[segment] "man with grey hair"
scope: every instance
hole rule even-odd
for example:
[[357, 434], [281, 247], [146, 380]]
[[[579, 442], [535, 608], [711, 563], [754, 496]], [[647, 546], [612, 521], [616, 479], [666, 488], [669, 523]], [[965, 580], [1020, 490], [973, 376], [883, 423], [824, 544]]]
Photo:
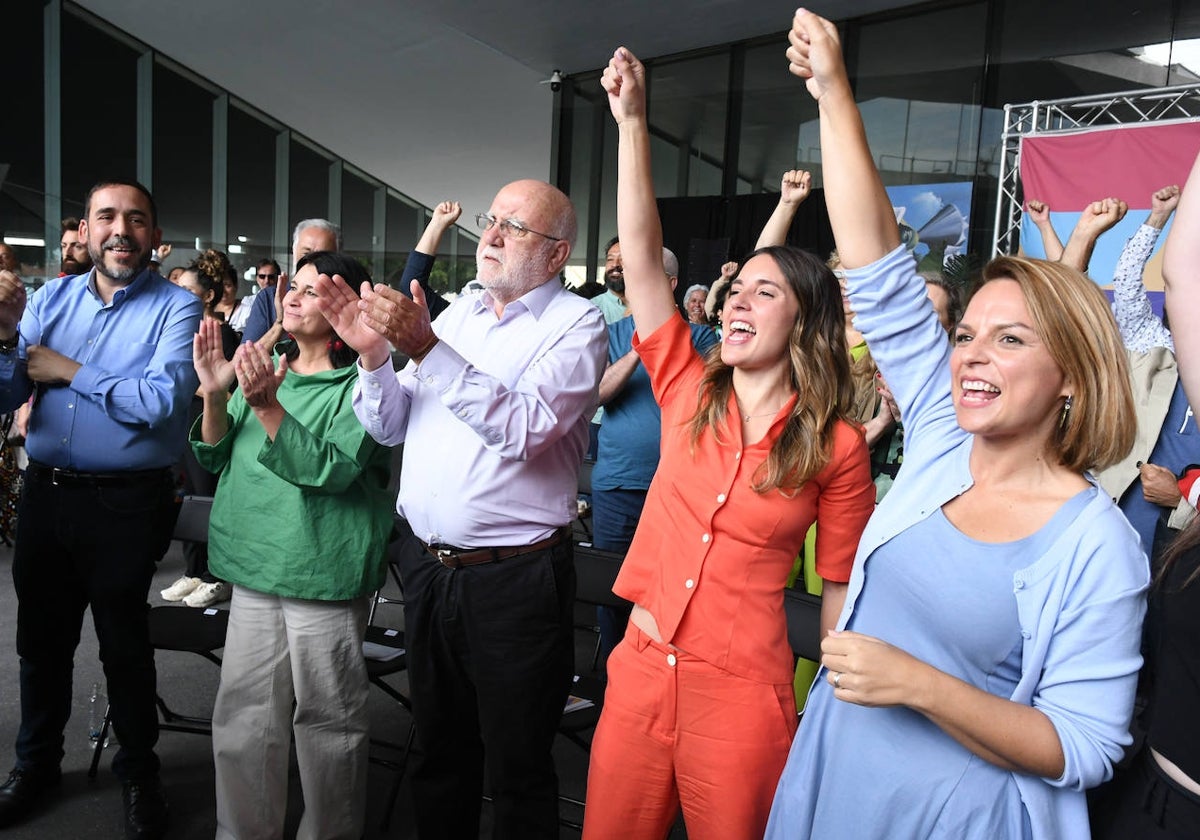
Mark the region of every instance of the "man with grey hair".
[[[281, 319], [279, 308], [288, 287], [288, 275], [281, 275], [274, 286], [268, 286], [255, 295], [253, 306], [242, 334], [243, 340], [258, 341], [270, 330], [274, 329], [282, 335]], [[292, 240], [292, 271], [299, 259], [313, 251], [341, 251], [343, 244], [341, 227], [320, 217], [300, 221], [294, 229]]]
[[[571, 532], [579, 470], [588, 440], [587, 419], [594, 407], [605, 356], [605, 330], [600, 310], [561, 286], [557, 276], [569, 257], [576, 231], [575, 213], [566, 195], [546, 182], [523, 179], [505, 186], [477, 221], [483, 232], [476, 253], [482, 293], [458, 298], [431, 324], [420, 284], [411, 283], [412, 300], [380, 283], [359, 298], [342, 283], [320, 278], [317, 303], [343, 339], [360, 353], [355, 413], [374, 439], [386, 445], [406, 444], [397, 509], [404, 521], [400, 562], [406, 597], [405, 622], [412, 703], [418, 741], [412, 779], [418, 834], [422, 838], [478, 838], [484, 766], [493, 799], [493, 838], [558, 838], [557, 781], [551, 749], [574, 673], [573, 614], [575, 581]], [[412, 359], [400, 373], [393, 371], [389, 343]]]
[[[660, 455], [661, 413], [652, 391], [649, 377], [632, 346], [635, 325], [631, 315], [608, 325], [608, 364], [600, 384], [599, 395], [606, 415], [600, 427], [596, 462], [591, 475], [593, 544], [596, 548], [621, 553], [628, 550], [639, 520], [650, 482], [656, 470]], [[629, 611], [600, 606], [597, 611], [601, 640], [601, 653], [605, 658], [624, 634]], [[703, 355], [719, 341], [710, 327], [690, 324], [692, 344]], [[674, 253], [663, 247], [664, 271], [674, 289], [678, 281], [678, 261]]]
[[683, 301], [685, 314], [691, 324], [707, 325], [707, 316], [705, 310], [705, 306], [710, 287], [703, 284], [694, 284], [686, 290]]

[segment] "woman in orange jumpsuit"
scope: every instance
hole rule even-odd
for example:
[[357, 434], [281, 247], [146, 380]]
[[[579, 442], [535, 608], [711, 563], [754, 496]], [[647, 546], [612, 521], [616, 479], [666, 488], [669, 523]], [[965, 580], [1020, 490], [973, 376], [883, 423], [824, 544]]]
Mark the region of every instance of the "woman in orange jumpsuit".
[[619, 132], [618, 221], [628, 300], [637, 328], [634, 342], [662, 410], [662, 455], [638, 529], [613, 591], [634, 603], [627, 634], [608, 661], [609, 686], [592, 750], [583, 838], [664, 838], [681, 805], [691, 840], [760, 838], [796, 726], [790, 654], [781, 592], [810, 525], [819, 522], [816, 569], [826, 582], [822, 626], [831, 628], [841, 607], [859, 536], [873, 508], [874, 492], [863, 434], [849, 419], [852, 391], [839, 288], [831, 271], [814, 255], [786, 247], [760, 248], [743, 261], [721, 315], [725, 330], [719, 353], [705, 360], [693, 351], [661, 262], [661, 227], [653, 193], [642, 65], [622, 47], [615, 54], [602, 79]]

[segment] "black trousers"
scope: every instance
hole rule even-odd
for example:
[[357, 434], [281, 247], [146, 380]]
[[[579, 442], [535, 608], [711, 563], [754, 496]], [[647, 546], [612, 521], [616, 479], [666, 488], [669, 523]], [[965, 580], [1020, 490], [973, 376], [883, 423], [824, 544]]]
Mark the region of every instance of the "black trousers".
[[[121, 744], [113, 760], [113, 772], [123, 781], [156, 775], [160, 764], [153, 750], [157, 740], [156, 675], [147, 622], [147, 595], [155, 567], [168, 546], [176, 510], [171, 474], [166, 470], [117, 487], [71, 483], [56, 484], [29, 471], [23, 491], [13, 566], [13, 579], [18, 600], [17, 651], [20, 658], [21, 720], [16, 743], [17, 768], [35, 771], [54, 771], [63, 757], [63, 735], [71, 710], [73, 659], [86, 607], [91, 607], [116, 735]], [[85, 736], [82, 723], [77, 737]]]
[[473, 840], [478, 837], [484, 768], [494, 803], [494, 838], [525, 840], [558, 837], [557, 776], [550, 749], [574, 675], [573, 610], [575, 583], [572, 546], [569, 539], [555, 547], [488, 564], [449, 570], [431, 556], [417, 538], [406, 532], [401, 564], [405, 595], [406, 645], [417, 737], [412, 780], [419, 837]]

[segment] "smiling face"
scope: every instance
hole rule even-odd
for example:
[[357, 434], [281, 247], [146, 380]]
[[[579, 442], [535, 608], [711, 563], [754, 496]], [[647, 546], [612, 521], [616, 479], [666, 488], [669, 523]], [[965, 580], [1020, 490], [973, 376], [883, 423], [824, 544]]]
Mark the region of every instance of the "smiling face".
[[705, 313], [705, 304], [707, 297], [706, 292], [699, 290], [690, 293], [684, 303], [689, 320], [693, 323], [698, 324], [707, 324], [707, 319]]
[[318, 296], [314, 286], [319, 273], [314, 265], [308, 264], [299, 269], [291, 280], [291, 287], [284, 298], [282, 319], [284, 330], [300, 341], [307, 339], [326, 340], [333, 335], [333, 328], [319, 310], [316, 303]]
[[761, 254], [748, 260], [733, 281], [722, 312], [722, 321], [725, 331], [721, 347], [721, 359], [728, 365], [746, 370], [790, 363], [788, 350], [790, 338], [799, 313], [799, 304], [795, 294], [776, 262], [769, 255]]
[[625, 287], [621, 257], [620, 243], [616, 242], [610, 247], [606, 254], [604, 276], [606, 286], [616, 295], [623, 296], [625, 291]]
[[152, 251], [161, 243], [161, 231], [155, 227], [149, 201], [136, 187], [115, 185], [98, 189], [91, 195], [87, 218], [80, 222], [79, 234], [86, 240], [88, 253], [98, 272], [114, 284], [122, 286], [127, 284], [149, 265]]
[[1014, 280], [998, 279], [984, 284], [974, 296], [954, 334], [954, 349], [951, 356], [952, 390], [958, 423], [965, 431], [988, 438], [1034, 437], [1048, 441], [1057, 423], [1064, 399], [1070, 392], [1069, 384], [1036, 330], [1020, 287]]

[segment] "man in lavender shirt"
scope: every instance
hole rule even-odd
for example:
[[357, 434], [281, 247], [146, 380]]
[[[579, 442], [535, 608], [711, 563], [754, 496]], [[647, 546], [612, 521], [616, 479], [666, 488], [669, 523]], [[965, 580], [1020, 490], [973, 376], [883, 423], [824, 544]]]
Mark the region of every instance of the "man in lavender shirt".
[[[607, 356], [607, 335], [600, 311], [556, 282], [576, 236], [575, 214], [567, 196], [547, 183], [525, 180], [506, 185], [477, 220], [483, 232], [476, 255], [483, 293], [458, 299], [431, 326], [422, 290], [414, 282], [411, 299], [382, 285], [363, 290], [362, 303], [339, 280], [318, 282], [319, 304], [340, 335], [361, 353], [355, 413], [381, 444], [406, 444], [397, 510], [410, 527], [402, 553], [408, 659], [418, 742], [413, 777], [418, 833], [423, 838], [478, 838], [484, 765], [494, 803], [494, 838], [557, 838], [557, 778], [550, 749], [573, 676], [572, 610], [575, 584], [570, 536], [580, 464], [588, 441], [588, 423]], [[413, 360], [400, 373], [392, 371], [389, 342]]]

